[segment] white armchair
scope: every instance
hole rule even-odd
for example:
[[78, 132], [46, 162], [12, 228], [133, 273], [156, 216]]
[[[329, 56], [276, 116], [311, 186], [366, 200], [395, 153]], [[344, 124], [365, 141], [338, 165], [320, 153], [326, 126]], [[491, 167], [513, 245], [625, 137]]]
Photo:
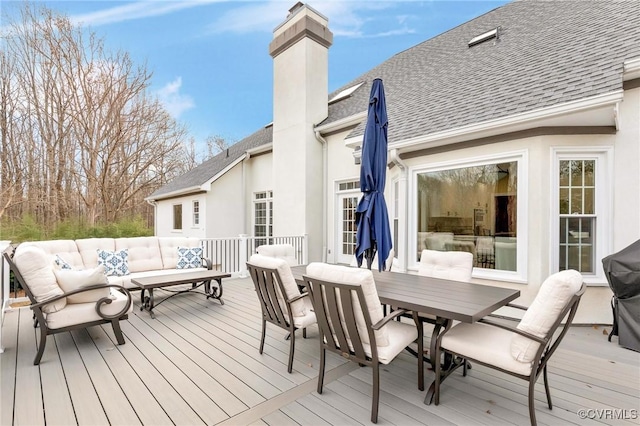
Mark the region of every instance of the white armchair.
[[[552, 275], [542, 284], [536, 297], [529, 308], [512, 304], [508, 306], [526, 311], [516, 327], [512, 325], [490, 319], [483, 319], [476, 323], [459, 323], [437, 337], [435, 358], [439, 360], [442, 354], [457, 358], [457, 362], [450, 363], [443, 372], [440, 362], [436, 362], [436, 375], [434, 401], [438, 406], [440, 398], [440, 385], [442, 381], [467, 359], [528, 381], [528, 400], [531, 425], [536, 425], [534, 398], [534, 387], [539, 375], [543, 374], [548, 407], [552, 410], [552, 405], [547, 375], [547, 363], [566, 333], [573, 320], [581, 297], [585, 290], [581, 274], [574, 270], [566, 270]], [[561, 325], [566, 316], [566, 321]]]

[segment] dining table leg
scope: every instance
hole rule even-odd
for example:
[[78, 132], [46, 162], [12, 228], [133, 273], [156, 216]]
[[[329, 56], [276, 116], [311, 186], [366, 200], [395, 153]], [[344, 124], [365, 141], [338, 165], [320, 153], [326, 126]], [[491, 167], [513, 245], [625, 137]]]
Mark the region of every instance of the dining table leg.
[[[446, 352], [443, 357], [438, 357], [436, 354], [441, 352], [436, 350], [440, 345], [442, 337], [451, 329], [453, 320], [447, 318], [437, 317], [431, 337], [430, 348], [430, 360], [431, 368], [436, 374], [425, 396], [424, 403], [429, 406], [432, 402], [435, 394], [436, 382], [442, 383], [450, 374], [458, 368], [466, 363], [466, 360], [455, 357]], [[436, 363], [440, 363], [440, 368], [436, 369]]]

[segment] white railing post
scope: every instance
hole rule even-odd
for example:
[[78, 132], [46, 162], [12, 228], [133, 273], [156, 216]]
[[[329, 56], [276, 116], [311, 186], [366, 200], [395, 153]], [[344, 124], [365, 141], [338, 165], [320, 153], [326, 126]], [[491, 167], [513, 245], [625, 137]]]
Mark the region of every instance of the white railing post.
[[10, 290], [9, 281], [9, 269], [2, 254], [10, 245], [10, 241], [0, 241], [0, 263], [0, 282], [2, 297], [2, 304], [0, 308], [1, 313], [0, 314], [1, 317], [0, 322], [0, 353], [4, 353], [4, 348], [2, 345], [2, 325], [4, 322], [5, 309], [7, 309], [9, 304], [9, 294]]
[[309, 263], [308, 258], [308, 234], [306, 233], [304, 234], [303, 235], [303, 243], [302, 247], [303, 251], [302, 256], [302, 264], [306, 264]]
[[240, 263], [239, 268], [239, 276], [242, 278], [248, 277], [248, 273], [246, 265], [247, 260], [248, 247], [248, 243], [249, 239], [247, 234], [240, 234], [240, 248], [239, 259]]

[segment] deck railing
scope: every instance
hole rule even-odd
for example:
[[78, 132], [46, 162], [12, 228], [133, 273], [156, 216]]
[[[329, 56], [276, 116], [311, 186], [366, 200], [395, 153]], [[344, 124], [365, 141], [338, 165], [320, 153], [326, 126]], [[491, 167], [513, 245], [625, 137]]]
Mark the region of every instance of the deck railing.
[[307, 263], [308, 253], [308, 239], [306, 235], [298, 236], [258, 237], [253, 237], [246, 235], [239, 235], [241, 236], [228, 238], [208, 238], [202, 239], [203, 252], [204, 256], [212, 261], [214, 269], [218, 270], [242, 277], [248, 276], [246, 266], [247, 261], [260, 245], [285, 244], [289, 244], [293, 246], [298, 265]]

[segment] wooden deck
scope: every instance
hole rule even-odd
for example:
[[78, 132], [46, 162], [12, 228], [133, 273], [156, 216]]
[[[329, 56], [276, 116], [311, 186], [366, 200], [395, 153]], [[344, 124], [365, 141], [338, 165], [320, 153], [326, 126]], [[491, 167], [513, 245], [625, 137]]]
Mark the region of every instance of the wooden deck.
[[[293, 374], [287, 374], [288, 343], [282, 330], [268, 326], [264, 355], [258, 353], [260, 334], [259, 308], [250, 279], [227, 279], [225, 283], [224, 306], [193, 293], [178, 296], [157, 307], [155, 321], [139, 309], [138, 293], [134, 292], [136, 308], [122, 326], [127, 344], [118, 347], [109, 326], [51, 336], [40, 366], [32, 365], [36, 350], [36, 335], [28, 307], [6, 313], [2, 336], [5, 351], [1, 356], [1, 425], [196, 425], [200, 424], [263, 425], [370, 424], [371, 370], [348, 363], [334, 354], [328, 354], [328, 371], [323, 395], [316, 393], [318, 356], [317, 327], [310, 328], [307, 340], [298, 335]], [[573, 327], [549, 365], [554, 410], [546, 409], [543, 384], [537, 387], [537, 416], [539, 424], [639, 424], [640, 354], [607, 342], [603, 327]], [[528, 424], [526, 383], [477, 365], [473, 366], [466, 378], [457, 372], [444, 383], [439, 407], [423, 405], [424, 392], [417, 391], [414, 357], [404, 352], [381, 372], [381, 399], [378, 424], [474, 425]], [[582, 419], [578, 413], [585, 408], [595, 420]], [[433, 374], [426, 370], [426, 379], [429, 384]]]

